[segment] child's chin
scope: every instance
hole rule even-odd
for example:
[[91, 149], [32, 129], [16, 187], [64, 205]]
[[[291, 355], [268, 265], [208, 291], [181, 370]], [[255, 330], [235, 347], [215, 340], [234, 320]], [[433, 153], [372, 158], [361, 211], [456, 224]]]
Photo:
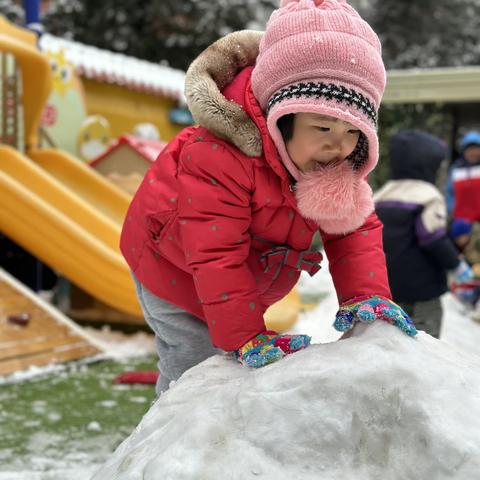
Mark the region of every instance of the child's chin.
[[327, 160], [325, 161], [319, 161], [315, 162], [311, 168], [310, 167], [309, 171], [303, 173], [319, 172], [323, 171], [326, 167], [333, 167], [333, 166], [341, 164], [344, 160]]

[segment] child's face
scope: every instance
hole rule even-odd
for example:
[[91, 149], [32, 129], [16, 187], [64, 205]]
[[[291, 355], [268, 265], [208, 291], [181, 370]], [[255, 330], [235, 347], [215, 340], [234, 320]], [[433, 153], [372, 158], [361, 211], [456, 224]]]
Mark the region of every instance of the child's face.
[[304, 173], [314, 171], [319, 164], [326, 164], [336, 161], [343, 161], [352, 153], [356, 146], [360, 135], [360, 130], [356, 127], [349, 123], [329, 116], [313, 113], [295, 113], [293, 123], [293, 136], [286, 144], [287, 151], [291, 159], [298, 169]]
[[478, 145], [471, 145], [464, 150], [464, 158], [471, 164], [479, 164], [480, 162], [480, 146]]
[[454, 238], [454, 242], [457, 247], [461, 250], [463, 250], [469, 242], [470, 236], [469, 234], [462, 234], [464, 235], [460, 235]]

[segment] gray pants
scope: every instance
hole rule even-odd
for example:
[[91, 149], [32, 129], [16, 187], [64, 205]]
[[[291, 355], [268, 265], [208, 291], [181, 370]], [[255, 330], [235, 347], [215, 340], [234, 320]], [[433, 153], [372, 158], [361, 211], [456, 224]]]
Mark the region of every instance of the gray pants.
[[417, 329], [418, 330], [422, 330], [434, 337], [439, 339], [442, 320], [442, 316], [443, 312], [441, 304], [440, 298], [435, 298], [427, 301], [410, 303], [404, 302], [398, 302], [398, 304], [412, 319]]
[[157, 396], [167, 390], [171, 381], [177, 381], [185, 371], [212, 356], [223, 352], [213, 347], [206, 324], [196, 317], [178, 307], [159, 298], [142, 285], [134, 275], [137, 295], [147, 323], [155, 334], [156, 347], [159, 359], [158, 364], [160, 374], [156, 387]]

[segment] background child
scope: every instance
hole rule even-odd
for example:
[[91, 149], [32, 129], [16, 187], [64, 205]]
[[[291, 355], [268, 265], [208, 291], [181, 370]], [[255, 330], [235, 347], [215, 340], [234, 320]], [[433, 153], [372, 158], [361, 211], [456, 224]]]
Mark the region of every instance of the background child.
[[480, 221], [480, 132], [474, 131], [470, 131], [464, 135], [460, 143], [461, 155], [453, 164], [449, 171], [449, 175], [447, 183], [447, 201], [449, 214], [453, 218], [467, 220], [471, 222]]
[[[450, 169], [447, 184], [447, 201], [451, 220], [450, 234], [460, 252], [478, 273], [479, 268], [478, 261], [478, 223], [480, 219], [480, 131], [470, 131], [465, 134], [460, 143], [461, 156], [455, 161]], [[478, 278], [467, 282], [455, 282], [452, 286], [452, 291], [458, 298], [475, 309], [469, 314], [473, 319], [480, 320], [480, 291]]]
[[333, 325], [342, 332], [351, 329], [356, 321], [387, 320], [412, 336], [417, 332], [406, 314], [390, 300], [380, 223], [373, 211], [373, 197], [365, 178], [378, 161], [378, 142], [376, 132], [377, 111], [386, 81], [378, 37], [346, 2], [338, 0], [283, 1], [281, 7], [272, 14], [263, 37], [257, 32], [245, 32], [227, 37], [208, 48], [190, 67], [186, 82], [188, 105], [200, 127], [186, 129], [171, 141], [147, 173], [129, 208], [122, 232], [121, 249], [134, 274], [138, 295], [147, 321], [156, 334], [160, 373], [157, 392], [163, 391], [187, 369], [219, 350], [232, 351], [243, 364], [259, 367], [306, 347], [311, 339], [305, 335], [279, 336], [276, 332], [266, 331], [263, 315], [267, 308], [287, 294], [295, 285], [302, 269], [313, 275], [319, 269], [320, 253], [308, 251], [314, 234], [320, 228], [341, 308]]
[[480, 276], [480, 222], [473, 222], [461, 219], [453, 219], [450, 226], [450, 234], [458, 250], [463, 256], [468, 263], [472, 266], [475, 276]]
[[473, 274], [473, 279], [463, 283], [455, 283], [451, 285], [451, 290], [461, 301], [474, 308], [470, 313], [470, 318], [480, 322], [480, 224], [479, 222], [472, 223], [462, 219], [455, 219], [451, 222], [450, 229], [450, 235], [457, 249], [471, 267]]
[[394, 300], [412, 317], [418, 329], [424, 330], [431, 335], [438, 338], [440, 334], [442, 315], [442, 309], [439, 297], [447, 291], [447, 272], [451, 271], [456, 282], [463, 282], [471, 278], [472, 274], [467, 264], [459, 258], [458, 253], [447, 234], [447, 214], [444, 198], [435, 185], [436, 176], [442, 161], [447, 155], [446, 145], [439, 139], [427, 133], [415, 130], [405, 130], [392, 137], [389, 148], [391, 179], [375, 195], [376, 211], [384, 226], [383, 237], [388, 269], [389, 280]]

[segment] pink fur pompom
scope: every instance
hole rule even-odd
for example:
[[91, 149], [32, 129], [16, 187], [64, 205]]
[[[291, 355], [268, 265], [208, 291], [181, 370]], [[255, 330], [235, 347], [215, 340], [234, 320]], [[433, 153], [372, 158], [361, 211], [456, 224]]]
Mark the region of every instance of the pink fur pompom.
[[361, 226], [374, 208], [372, 191], [367, 182], [356, 174], [349, 162], [344, 162], [339, 164], [320, 166], [313, 172], [302, 174], [297, 184], [296, 195], [299, 211], [304, 217], [316, 221], [321, 229], [330, 234], [344, 234], [353, 231]]

